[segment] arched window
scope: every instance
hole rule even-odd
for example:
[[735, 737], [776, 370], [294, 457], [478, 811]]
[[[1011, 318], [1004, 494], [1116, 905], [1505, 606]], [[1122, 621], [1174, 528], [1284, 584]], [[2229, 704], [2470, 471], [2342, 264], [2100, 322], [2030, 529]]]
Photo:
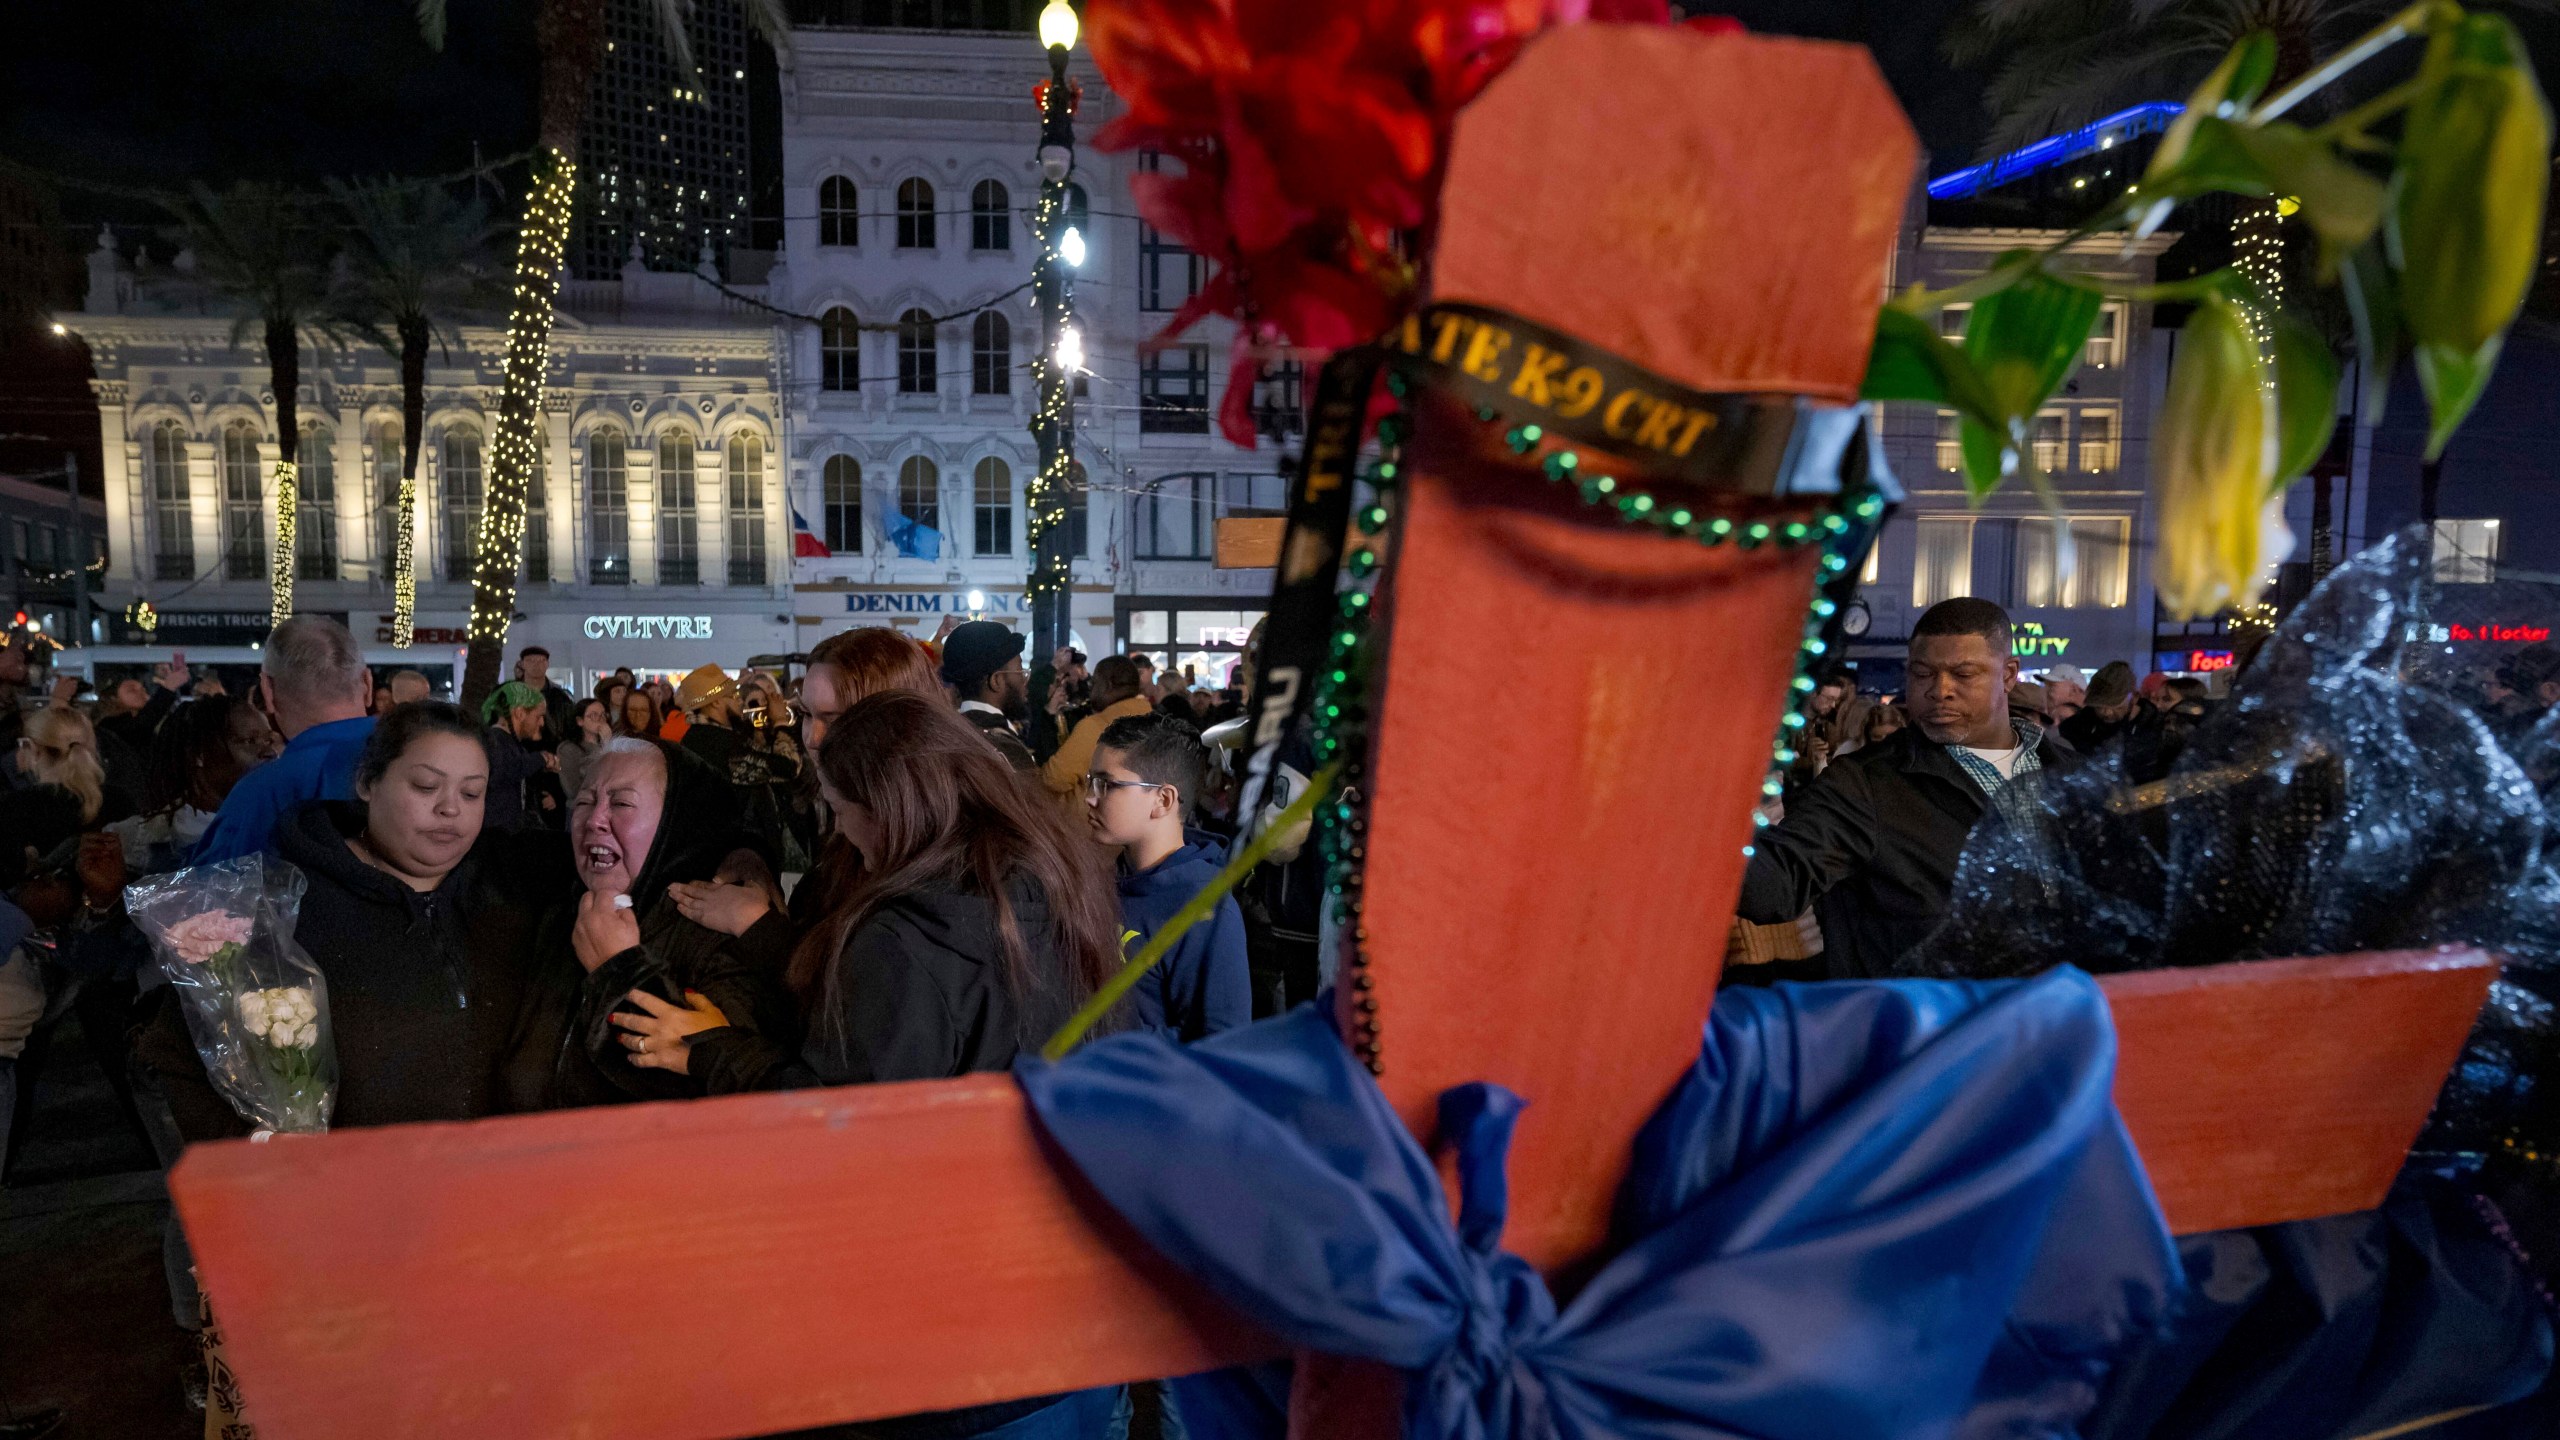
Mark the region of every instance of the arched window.
[[658, 583], [664, 585], [698, 584], [699, 572], [695, 466], [697, 446], [691, 434], [679, 428], [663, 432], [658, 445], [657, 514]]
[[935, 392], [937, 385], [936, 345], [937, 327], [932, 316], [920, 308], [907, 310], [900, 318], [898, 335], [899, 393], [926, 394]]
[[469, 581], [473, 575], [478, 525], [483, 506], [484, 488], [482, 437], [477, 428], [460, 424], [444, 431], [440, 475], [443, 502], [445, 577], [448, 581]]
[[861, 476], [860, 464], [852, 456], [836, 455], [826, 460], [823, 472], [823, 521], [827, 548], [837, 555], [858, 555], [863, 550]]
[[972, 393], [983, 395], [1006, 395], [1010, 393], [1011, 354], [1009, 321], [1000, 312], [989, 310], [980, 313], [972, 324]]
[[764, 447], [760, 436], [742, 433], [731, 436], [726, 448], [726, 480], [728, 531], [728, 584], [735, 586], [763, 586], [766, 582], [767, 519], [764, 502]]
[[995, 179], [980, 181], [973, 191], [971, 222], [972, 249], [978, 251], [1004, 251], [1010, 249], [1010, 196], [1006, 186]]
[[143, 455], [145, 486], [154, 523], [154, 569], [158, 579], [192, 579], [195, 567], [185, 430], [177, 421], [163, 421], [150, 431]]
[[395, 577], [399, 524], [398, 500], [404, 460], [404, 431], [398, 422], [377, 422], [369, 431], [371, 491], [369, 497], [373, 522], [373, 574], [377, 582], [387, 583]]
[[936, 247], [935, 206], [935, 190], [929, 182], [919, 177], [902, 181], [897, 192], [896, 246], [901, 249], [931, 249]]
[[854, 247], [858, 245], [858, 203], [856, 186], [852, 180], [843, 176], [829, 176], [821, 182], [819, 189], [819, 245], [835, 247]]
[[850, 392], [858, 389], [860, 381], [859, 352], [859, 331], [855, 313], [843, 306], [825, 311], [821, 324], [822, 389]]
[[533, 449], [533, 462], [526, 488], [521, 570], [522, 580], [531, 583], [548, 583], [551, 577], [547, 506], [547, 447], [538, 434]]
[[224, 570], [227, 579], [266, 579], [266, 539], [262, 497], [258, 430], [248, 421], [236, 421], [225, 428], [221, 438], [221, 462], [223, 506]]
[[[918, 455], [905, 460], [900, 469], [898, 491], [898, 511], [903, 520], [909, 522], [919, 531], [939, 531], [939, 469], [931, 459]], [[902, 539], [902, 553], [913, 553]]]
[[623, 585], [631, 584], [628, 539], [626, 441], [620, 429], [603, 425], [589, 435], [587, 472], [589, 579], [594, 584]]
[[1013, 552], [1013, 483], [1009, 468], [1001, 458], [990, 456], [978, 462], [973, 475], [973, 509], [975, 553], [981, 556], [1007, 556]]
[[337, 512], [334, 479], [334, 436], [328, 428], [315, 422], [300, 426], [297, 448], [297, 574], [302, 579], [332, 581], [338, 578]]

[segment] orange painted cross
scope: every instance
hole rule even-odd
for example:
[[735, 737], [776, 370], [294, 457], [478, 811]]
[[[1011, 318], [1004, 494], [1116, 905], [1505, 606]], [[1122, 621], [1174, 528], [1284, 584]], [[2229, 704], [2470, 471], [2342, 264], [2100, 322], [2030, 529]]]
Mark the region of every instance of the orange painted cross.
[[[981, 1077], [339, 1133], [307, 1144], [199, 1147], [178, 1166], [172, 1187], [261, 1433], [270, 1440], [421, 1436], [709, 1440], [1179, 1374], [1276, 1353], [1277, 1346], [1150, 1254], [1045, 1157], [1009, 1078]], [[1566, 1284], [1598, 1247], [1634, 1133], [1695, 1056], [1713, 994], [1756, 797], [1813, 584], [1814, 550], [1707, 548], [1619, 525], [1545, 483], [1465, 413], [1422, 395], [1391, 571], [1376, 608], [1391, 639], [1376, 722], [1364, 916], [1368, 986], [1388, 1097], [1422, 1136], [1445, 1086], [1487, 1078], [1532, 1099], [1511, 1153], [1510, 1247]], [[1432, 274], [1434, 298], [1492, 305], [1605, 348], [1691, 389], [1854, 400], [1917, 158], [1913, 136], [1865, 52], [1837, 45], [1587, 23], [1542, 38], [1460, 118]], [[2476, 954], [2277, 962], [2111, 981], [2121, 1046], [2117, 1097], [2174, 1227], [2186, 1231], [2328, 1214], [2377, 1204], [2477, 1011], [2491, 966]], [[1393, 1433], [1393, 1376], [1322, 1361], [1300, 1366], [1299, 1433], [1361, 1440]]]

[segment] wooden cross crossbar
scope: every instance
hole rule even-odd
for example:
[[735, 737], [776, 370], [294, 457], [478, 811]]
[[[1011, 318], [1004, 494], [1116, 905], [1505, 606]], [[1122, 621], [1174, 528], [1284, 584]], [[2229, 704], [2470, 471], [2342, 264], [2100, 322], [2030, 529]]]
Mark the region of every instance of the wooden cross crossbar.
[[[260, 1431], [272, 1440], [434, 1435], [709, 1440], [1184, 1373], [1276, 1353], [1278, 1346], [1151, 1255], [1045, 1156], [1008, 1077], [986, 1076], [340, 1133], [310, 1142], [191, 1149], [171, 1185]], [[1390, 634], [1371, 774], [1364, 949], [1389, 1098], [1426, 1139], [1433, 1097], [1459, 1080], [1494, 1079], [1531, 1099], [1512, 1149], [1509, 1247], [1555, 1274], [1594, 1254], [1636, 1130], [1696, 1056], [1740, 879], [1741, 853], [1812, 587], [1812, 551], [1708, 549], [1597, 517], [1489, 442], [1482, 425], [1424, 400], [1380, 609]], [[1585, 23], [1540, 39], [1459, 120], [1432, 286], [1582, 336], [1693, 389], [1854, 398], [1917, 148], [1865, 52], [1834, 45]], [[2116, 1095], [2174, 1226], [2191, 1231], [2333, 1213], [2378, 1203], [2478, 1009], [2492, 963], [2473, 953], [2270, 962], [2107, 980], [2122, 1046]], [[1393, 1414], [1355, 1369], [1302, 1367], [1301, 1433], [1383, 1436]]]

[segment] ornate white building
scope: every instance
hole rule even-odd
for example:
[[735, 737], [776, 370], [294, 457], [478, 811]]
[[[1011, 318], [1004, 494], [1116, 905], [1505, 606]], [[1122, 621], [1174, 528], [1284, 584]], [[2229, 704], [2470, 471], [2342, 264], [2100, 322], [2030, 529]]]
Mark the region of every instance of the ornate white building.
[[[543, 457], [510, 650], [537, 643], [553, 652], [555, 674], [580, 688], [617, 664], [657, 672], [799, 648], [789, 615], [790, 552], [771, 317], [691, 273], [653, 274], [632, 265], [618, 281], [564, 284], [546, 401]], [[266, 628], [277, 420], [264, 349], [253, 336], [234, 346], [230, 315], [198, 312], [135, 282], [108, 235], [100, 237], [83, 311], [56, 317], [90, 346], [102, 424], [110, 641], [86, 659], [111, 666], [164, 658], [176, 648], [198, 661], [250, 661]], [[391, 609], [402, 432], [396, 358], [372, 347], [306, 341], [302, 361], [297, 609], [345, 618], [377, 669], [415, 665], [443, 683], [457, 674], [469, 605], [470, 548], [487, 483], [504, 336], [494, 323], [472, 323], [430, 356], [413, 541], [418, 583], [416, 645], [392, 649]], [[149, 600], [158, 623], [147, 632], [124, 615], [134, 600]]]
[[[782, 80], [785, 248], [765, 296], [801, 318], [785, 322], [781, 376], [791, 493], [822, 555], [800, 561], [795, 588], [804, 624], [889, 623], [928, 636], [954, 610], [1019, 622], [1028, 561], [1022, 492], [1036, 466], [1030, 362], [1042, 340], [1028, 285], [1037, 251], [1029, 216], [1038, 194], [1036, 85], [1047, 77], [1046, 56], [1028, 32], [802, 26]], [[1138, 349], [1207, 277], [1203, 262], [1144, 226], [1130, 209], [1127, 178], [1147, 157], [1106, 154], [1080, 147], [1073, 207], [1087, 254], [1074, 282], [1075, 312], [1091, 371], [1075, 404], [1076, 453], [1090, 490], [1075, 519], [1073, 629], [1089, 654], [1140, 649], [1221, 677], [1268, 600], [1272, 572], [1213, 565], [1219, 518], [1280, 512], [1282, 452], [1272, 438], [1247, 451], [1214, 435], [1230, 331], [1213, 321], [1174, 347], [1142, 359]], [[1087, 142], [1119, 105], [1080, 51], [1078, 136]], [[1300, 383], [1293, 369], [1263, 387], [1272, 430], [1295, 432]]]

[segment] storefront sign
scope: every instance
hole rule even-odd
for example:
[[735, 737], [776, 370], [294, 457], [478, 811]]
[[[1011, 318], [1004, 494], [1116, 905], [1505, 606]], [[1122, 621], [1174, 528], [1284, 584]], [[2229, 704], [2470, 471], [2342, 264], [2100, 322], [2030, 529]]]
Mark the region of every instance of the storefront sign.
[[2047, 635], [2041, 622], [2028, 621], [2018, 623], [2013, 630], [2013, 654], [2020, 658], [2059, 658], [2064, 656], [2071, 642], [2068, 637]]
[[[419, 646], [440, 647], [458, 647], [468, 644], [468, 625], [439, 625], [419, 623], [413, 625], [412, 643]], [[395, 616], [378, 613], [374, 636], [375, 644], [392, 645], [396, 643]]]
[[714, 633], [713, 617], [705, 615], [592, 615], [583, 619], [582, 632], [589, 639], [649, 640], [653, 639], [710, 640]]
[[1029, 613], [1021, 594], [974, 590], [946, 592], [856, 592], [846, 594], [847, 610], [855, 614], [923, 615], [927, 616], [962, 615], [983, 612], [1011, 614]]
[[2209, 673], [2234, 669], [2236, 664], [2235, 653], [2227, 650], [2198, 650], [2188, 652], [2184, 669], [2193, 673]]
[[2541, 643], [2549, 640], [2552, 631], [2549, 625], [2511, 625], [2492, 622], [2469, 625], [2412, 624], [2406, 628], [2405, 639], [2429, 643]]

